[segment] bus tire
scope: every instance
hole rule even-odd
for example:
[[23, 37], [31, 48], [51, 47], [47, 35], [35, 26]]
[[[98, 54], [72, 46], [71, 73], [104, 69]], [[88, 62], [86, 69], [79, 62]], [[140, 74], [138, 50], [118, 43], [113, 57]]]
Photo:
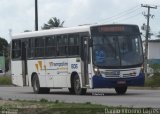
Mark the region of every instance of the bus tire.
[[70, 87], [72, 88], [68, 88], [68, 89], [71, 94], [75, 94], [74, 88]]
[[74, 87], [74, 76], [75, 75], [71, 76], [71, 88], [68, 88], [68, 89], [71, 94], [75, 94]]
[[33, 78], [32, 83], [33, 90], [35, 94], [48, 93], [50, 92], [50, 88], [41, 88], [40, 85], [39, 80], [37, 74], [35, 74]]
[[50, 88], [40, 88], [42, 89], [42, 93], [46, 94], [50, 93]]
[[118, 95], [122, 95], [126, 93], [127, 89], [127, 86], [124, 86], [120, 87], [115, 87], [115, 90]]
[[81, 88], [79, 76], [76, 74], [74, 77], [74, 91], [76, 95], [85, 95], [87, 90], [86, 88]]

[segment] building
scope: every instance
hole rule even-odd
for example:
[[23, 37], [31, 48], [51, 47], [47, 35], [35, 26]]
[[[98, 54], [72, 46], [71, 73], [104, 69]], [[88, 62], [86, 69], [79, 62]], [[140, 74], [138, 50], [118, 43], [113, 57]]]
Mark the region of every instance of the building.
[[148, 43], [148, 70], [147, 70], [151, 77], [153, 74], [153, 73], [158, 72], [160, 72], [160, 39], [156, 39], [152, 40], [149, 40]]
[[4, 56], [0, 56], [0, 68], [4, 73], [5, 71], [5, 57]]
[[148, 58], [149, 64], [160, 64], [160, 39], [155, 39], [153, 40], [149, 40], [148, 45]]

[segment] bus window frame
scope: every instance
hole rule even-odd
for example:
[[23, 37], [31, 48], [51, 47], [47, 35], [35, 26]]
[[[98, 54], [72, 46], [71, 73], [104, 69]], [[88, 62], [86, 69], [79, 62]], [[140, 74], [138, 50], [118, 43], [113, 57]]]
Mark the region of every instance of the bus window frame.
[[[22, 49], [22, 39], [16, 39], [12, 40], [12, 45], [11, 50], [12, 48], [11, 52], [11, 56], [12, 60], [21, 60], [22, 58], [22, 51], [21, 53]], [[13, 48], [15, 40], [16, 41], [20, 41], [20, 47], [17, 49], [15, 49]], [[20, 51], [19, 54], [20, 54], [19, 57], [13, 57], [13, 54], [16, 54], [12, 52], [14, 51]]]
[[[82, 53], [81, 50], [82, 52], [82, 37], [84, 37], [84, 36], [89, 38], [90, 40], [89, 33], [88, 31], [84, 32], [70, 33], [63, 34], [59, 34], [51, 35], [42, 36], [32, 37], [24, 38], [27, 42], [27, 46], [26, 48], [27, 52], [26, 56], [27, 60], [45, 59], [49, 59], [62, 58], [72, 58], [81, 57]], [[58, 56], [57, 53], [58, 45], [57, 36], [61, 36], [61, 35], [63, 36], [64, 35], [66, 36], [68, 41], [67, 40], [67, 45], [65, 45], [67, 48], [67, 54], [66, 54], [63, 56]], [[56, 42], [55, 44], [56, 52], [55, 56], [46, 56], [46, 51], [47, 47], [46, 40], [47, 37], [54, 37], [57, 39], [55, 40]], [[69, 55], [69, 46], [78, 46], [78, 49], [79, 47], [77, 54], [78, 52], [78, 55], [74, 55], [74, 54]], [[78, 40], [77, 41], [78, 44], [74, 45], [69, 45], [69, 36], [76, 36]], [[35, 41], [37, 39], [38, 39], [41, 38], [44, 40], [44, 46], [42, 47], [36, 47], [35, 44], [36, 46]], [[43, 48], [44, 52], [44, 56], [43, 57], [37, 56], [36, 55], [36, 48]], [[20, 40], [21, 42], [21, 46], [22, 44], [22, 42], [23, 38], [18, 38], [20, 39], [13, 39], [12, 42], [16, 40]], [[13, 58], [12, 56], [12, 60], [20, 60], [23, 58], [13, 59]], [[13, 48], [11, 52], [13, 53]], [[89, 51], [89, 56], [90, 54], [90, 49]], [[22, 56], [22, 51], [21, 54]], [[29, 55], [30, 52], [30, 57]], [[32, 51], [34, 52], [31, 52]]]

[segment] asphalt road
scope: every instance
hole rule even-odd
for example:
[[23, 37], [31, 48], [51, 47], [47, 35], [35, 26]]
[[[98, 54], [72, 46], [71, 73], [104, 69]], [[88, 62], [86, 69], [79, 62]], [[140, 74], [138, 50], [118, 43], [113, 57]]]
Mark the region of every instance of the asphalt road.
[[50, 93], [51, 94], [34, 94], [32, 88], [30, 87], [0, 87], [0, 99], [7, 99], [5, 100], [11, 99], [30, 100], [39, 100], [43, 98], [47, 99], [50, 101], [54, 101], [58, 100], [61, 102], [66, 102], [83, 103], [90, 102], [94, 104], [101, 104], [111, 106], [118, 106], [137, 107], [145, 107], [160, 108], [160, 90], [137, 90], [129, 89], [125, 95], [117, 95], [114, 90], [115, 89], [101, 89], [89, 90], [87, 91], [87, 95], [80, 96], [78, 95], [70, 95], [70, 94], [67, 89], [52, 89]]

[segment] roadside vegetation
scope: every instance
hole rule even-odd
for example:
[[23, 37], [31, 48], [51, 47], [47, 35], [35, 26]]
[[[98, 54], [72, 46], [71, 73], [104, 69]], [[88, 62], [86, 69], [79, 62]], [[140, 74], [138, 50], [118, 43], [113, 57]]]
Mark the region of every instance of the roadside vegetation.
[[145, 86], [148, 87], [160, 87], [160, 73], [154, 73], [153, 76], [149, 77], [145, 79]]
[[[110, 106], [98, 105], [89, 103], [91, 102], [81, 103], [66, 103], [60, 102], [57, 100], [54, 101], [56, 102], [51, 102], [45, 99], [41, 99], [40, 101], [29, 101], [11, 100], [11, 99], [7, 101], [1, 100], [0, 101], [0, 112], [6, 112], [8, 114], [12, 113], [13, 114], [116, 114], [131, 114], [132, 112], [135, 113], [137, 112], [137, 114], [139, 113], [144, 114], [142, 113], [147, 114], [144, 112], [150, 112], [154, 110], [155, 109], [149, 108], [142, 108], [124, 107], [120, 106], [114, 107]], [[160, 111], [159, 109], [158, 112]]]
[[11, 76], [7, 76], [3, 75], [5, 76], [0, 76], [0, 85], [12, 85]]
[[105, 110], [106, 107], [108, 106], [96, 105], [89, 103], [80, 104], [72, 103], [66, 103], [60, 102], [57, 100], [54, 101], [56, 102], [51, 102], [45, 99], [41, 99], [40, 101], [22, 101], [18, 100], [12, 101], [13, 100], [7, 101], [0, 101], [0, 112], [8, 112], [16, 114], [104, 114]]
[[145, 86], [150, 87], [160, 87], [160, 65], [158, 64], [150, 64], [150, 66], [148, 67], [152, 68], [153, 71], [153, 75], [146, 78], [145, 81]]

